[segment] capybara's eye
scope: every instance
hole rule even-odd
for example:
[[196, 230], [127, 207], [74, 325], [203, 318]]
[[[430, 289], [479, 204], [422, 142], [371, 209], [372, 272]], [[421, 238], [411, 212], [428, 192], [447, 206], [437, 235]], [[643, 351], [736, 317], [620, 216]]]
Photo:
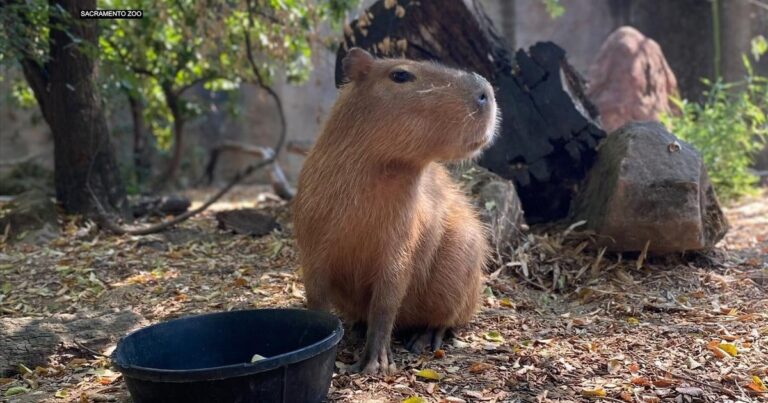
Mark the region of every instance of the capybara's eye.
[[396, 70], [392, 72], [391, 71], [390, 76], [391, 80], [397, 83], [403, 83], [415, 80], [416, 77], [411, 73], [407, 71], [403, 70]]

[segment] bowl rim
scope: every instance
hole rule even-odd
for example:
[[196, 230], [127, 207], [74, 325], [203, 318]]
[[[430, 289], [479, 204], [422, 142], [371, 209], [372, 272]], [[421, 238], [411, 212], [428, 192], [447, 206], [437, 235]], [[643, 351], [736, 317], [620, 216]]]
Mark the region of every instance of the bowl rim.
[[[157, 323], [135, 330], [120, 338], [114, 351], [110, 356], [113, 366], [127, 378], [158, 382], [196, 382], [226, 379], [252, 375], [287, 366], [313, 357], [336, 346], [344, 334], [342, 323], [338, 317], [330, 313], [298, 308], [264, 308], [195, 314]], [[147, 367], [125, 363], [120, 360], [124, 340], [140, 332], [153, 327], [183, 321], [195, 320], [205, 317], [235, 315], [267, 311], [300, 312], [323, 316], [328, 320], [336, 322], [335, 329], [326, 337], [301, 349], [288, 352], [267, 358], [254, 363], [242, 363], [213, 367], [189, 369], [168, 369]]]

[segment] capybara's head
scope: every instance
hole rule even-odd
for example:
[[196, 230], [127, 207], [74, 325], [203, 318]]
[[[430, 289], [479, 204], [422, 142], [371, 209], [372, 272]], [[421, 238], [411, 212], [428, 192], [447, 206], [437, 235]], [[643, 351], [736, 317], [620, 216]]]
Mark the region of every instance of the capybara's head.
[[403, 59], [378, 59], [360, 48], [351, 48], [343, 61], [343, 68], [347, 82], [342, 89], [341, 97], [345, 118], [365, 123], [365, 130], [355, 130], [361, 137], [358, 141], [367, 143], [369, 152], [389, 154], [393, 157], [418, 161], [447, 160], [459, 160], [474, 157], [493, 140], [499, 120], [493, 89], [487, 80], [480, 75], [446, 67], [433, 62], [420, 62]]

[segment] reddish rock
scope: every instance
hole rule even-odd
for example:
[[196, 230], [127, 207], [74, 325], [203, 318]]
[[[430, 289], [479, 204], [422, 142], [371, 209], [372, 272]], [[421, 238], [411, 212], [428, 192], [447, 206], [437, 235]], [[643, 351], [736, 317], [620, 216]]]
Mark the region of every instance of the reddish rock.
[[634, 28], [625, 26], [614, 31], [603, 44], [589, 73], [589, 88], [587, 93], [600, 112], [603, 128], [609, 133], [629, 122], [638, 121], [658, 120], [660, 113], [671, 111], [669, 97], [678, 93], [676, 78], [668, 64], [659, 45], [653, 40], [646, 37]]
[[587, 220], [586, 227], [596, 232], [600, 244], [613, 251], [641, 251], [649, 241], [649, 251], [659, 253], [705, 249], [714, 246], [726, 233], [728, 225], [699, 154], [692, 146], [678, 139], [657, 122], [640, 122], [627, 124], [609, 136], [601, 145], [596, 163], [589, 173], [586, 184], [577, 195], [572, 212], [574, 220]]

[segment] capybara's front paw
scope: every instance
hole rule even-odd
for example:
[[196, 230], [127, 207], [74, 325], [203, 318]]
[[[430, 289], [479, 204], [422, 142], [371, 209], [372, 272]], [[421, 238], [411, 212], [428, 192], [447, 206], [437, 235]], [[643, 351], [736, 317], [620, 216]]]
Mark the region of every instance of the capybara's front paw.
[[379, 374], [388, 375], [393, 375], [396, 371], [396, 367], [389, 347], [383, 347], [375, 354], [364, 354], [362, 358], [356, 363], [349, 368], [354, 372], [358, 372], [367, 375], [375, 375]]

